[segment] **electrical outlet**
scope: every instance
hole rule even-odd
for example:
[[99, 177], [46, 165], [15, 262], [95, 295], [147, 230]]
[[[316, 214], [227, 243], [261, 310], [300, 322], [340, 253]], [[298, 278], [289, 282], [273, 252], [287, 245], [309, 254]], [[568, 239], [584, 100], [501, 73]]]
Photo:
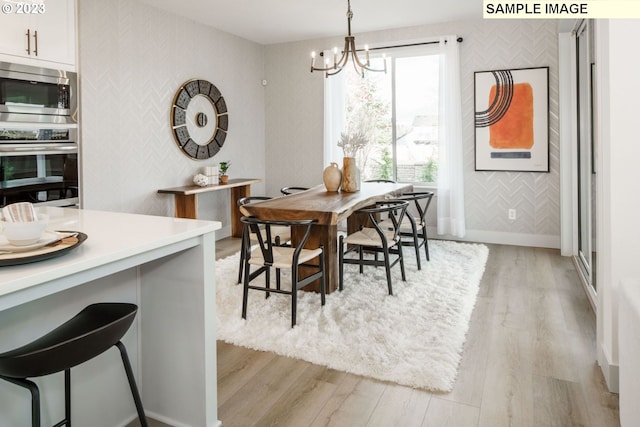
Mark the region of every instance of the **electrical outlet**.
[[516, 211], [516, 209], [508, 209], [508, 219], [511, 220], [516, 220], [517, 216]]

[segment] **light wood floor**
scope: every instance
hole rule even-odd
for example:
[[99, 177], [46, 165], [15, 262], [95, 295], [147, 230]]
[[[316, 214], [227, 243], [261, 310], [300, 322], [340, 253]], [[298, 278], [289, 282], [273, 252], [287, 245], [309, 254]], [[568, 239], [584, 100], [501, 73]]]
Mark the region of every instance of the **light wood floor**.
[[[218, 392], [219, 418], [225, 427], [244, 426], [409, 426], [502, 427], [582, 426], [603, 427], [619, 425], [617, 395], [608, 393], [595, 359], [596, 326], [595, 317], [579, 281], [571, 259], [560, 256], [558, 250], [497, 245], [489, 245], [490, 252], [473, 315], [455, 388], [451, 393], [431, 393], [335, 371], [305, 362], [218, 342]], [[226, 239], [218, 243], [218, 256], [225, 256], [238, 250], [237, 241]]]
[[[484, 427], [619, 426], [618, 396], [608, 393], [596, 361], [596, 329], [595, 316], [583, 291], [571, 259], [560, 256], [558, 250], [497, 245], [489, 245], [490, 252], [470, 326], [455, 387], [451, 393], [432, 393], [344, 373], [305, 362], [218, 342], [218, 416], [224, 427], [275, 426], [385, 426]], [[217, 257], [224, 257], [237, 251], [239, 244], [237, 238], [217, 241]]]

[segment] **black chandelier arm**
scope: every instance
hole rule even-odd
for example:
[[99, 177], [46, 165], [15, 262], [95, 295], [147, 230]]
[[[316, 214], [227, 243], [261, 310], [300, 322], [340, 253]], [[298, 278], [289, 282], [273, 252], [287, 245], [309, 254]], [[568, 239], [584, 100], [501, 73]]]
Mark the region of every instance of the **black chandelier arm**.
[[[325, 71], [325, 77], [327, 77], [335, 75], [341, 72], [344, 68], [344, 66], [336, 69], [332, 68], [328, 69], [330, 70]], [[331, 70], [333, 70], [335, 71], [331, 72]]]
[[357, 65], [355, 59], [353, 62], [354, 69], [356, 73], [360, 75], [360, 76], [364, 78], [364, 67], [360, 67]]
[[356, 51], [355, 42], [355, 38], [351, 37], [349, 42], [350, 46], [349, 47], [352, 53], [352, 55], [354, 63], [358, 65], [359, 67], [364, 68], [369, 65], [369, 61], [365, 64], [362, 63], [359, 58]]
[[[348, 4], [347, 15], [348, 34], [345, 38], [345, 45], [340, 60], [336, 60], [337, 52], [334, 51], [333, 66], [329, 66], [325, 61], [325, 67], [315, 67], [315, 52], [312, 53], [311, 72], [316, 71], [321, 71], [325, 72], [325, 77], [337, 74], [345, 67], [349, 59], [349, 56], [351, 56], [354, 68], [357, 73], [364, 77], [364, 70], [379, 72], [387, 72], [386, 59], [384, 59], [384, 69], [382, 70], [374, 69], [370, 67], [369, 54], [368, 49], [365, 49], [366, 61], [364, 64], [357, 55], [357, 50], [355, 44], [355, 38], [351, 33], [351, 22], [353, 15], [350, 4], [350, 0], [347, 0]], [[324, 56], [322, 51], [319, 56]]]
[[348, 60], [348, 52], [349, 54], [348, 47], [348, 42], [346, 37], [345, 40], [345, 46], [342, 52], [342, 55], [340, 59], [336, 62], [334, 56], [334, 68], [340, 68], [345, 66]]
[[[329, 71], [333, 69], [341, 68], [345, 66], [348, 60], [348, 42], [346, 37], [345, 40], [345, 46], [342, 52], [341, 58], [337, 62], [334, 55], [334, 61], [333, 65], [329, 65], [325, 67], [315, 67], [312, 62], [311, 72], [316, 71]], [[324, 52], [320, 52], [320, 56], [324, 56]]]

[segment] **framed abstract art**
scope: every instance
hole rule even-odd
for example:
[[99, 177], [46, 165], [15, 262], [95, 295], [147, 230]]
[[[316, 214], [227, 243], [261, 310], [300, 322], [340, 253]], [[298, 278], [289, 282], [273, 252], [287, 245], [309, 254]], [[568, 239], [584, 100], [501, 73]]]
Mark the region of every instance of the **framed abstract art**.
[[474, 72], [475, 128], [475, 171], [508, 171], [549, 172], [549, 67], [501, 70]]

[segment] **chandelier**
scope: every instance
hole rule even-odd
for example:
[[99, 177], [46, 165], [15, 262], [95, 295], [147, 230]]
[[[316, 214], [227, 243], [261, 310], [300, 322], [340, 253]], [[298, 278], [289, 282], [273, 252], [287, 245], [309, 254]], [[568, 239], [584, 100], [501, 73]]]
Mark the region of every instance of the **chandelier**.
[[[348, 34], [345, 38], [345, 42], [341, 57], [338, 60], [338, 48], [334, 46], [333, 53], [333, 65], [330, 65], [329, 58], [325, 58], [325, 67], [315, 67], [316, 54], [315, 51], [311, 53], [311, 72], [316, 71], [321, 71], [325, 72], [325, 77], [339, 73], [347, 64], [351, 58], [355, 71], [364, 78], [364, 70], [379, 72], [386, 72], [386, 58], [383, 57], [384, 63], [384, 69], [374, 69], [370, 67], [369, 54], [368, 46], [365, 45], [365, 60], [364, 62], [358, 57], [355, 45], [355, 38], [351, 33], [351, 21], [353, 14], [350, 5], [350, 0], [347, 0], [348, 4], [347, 16], [348, 30]], [[320, 57], [324, 54], [320, 52]]]

